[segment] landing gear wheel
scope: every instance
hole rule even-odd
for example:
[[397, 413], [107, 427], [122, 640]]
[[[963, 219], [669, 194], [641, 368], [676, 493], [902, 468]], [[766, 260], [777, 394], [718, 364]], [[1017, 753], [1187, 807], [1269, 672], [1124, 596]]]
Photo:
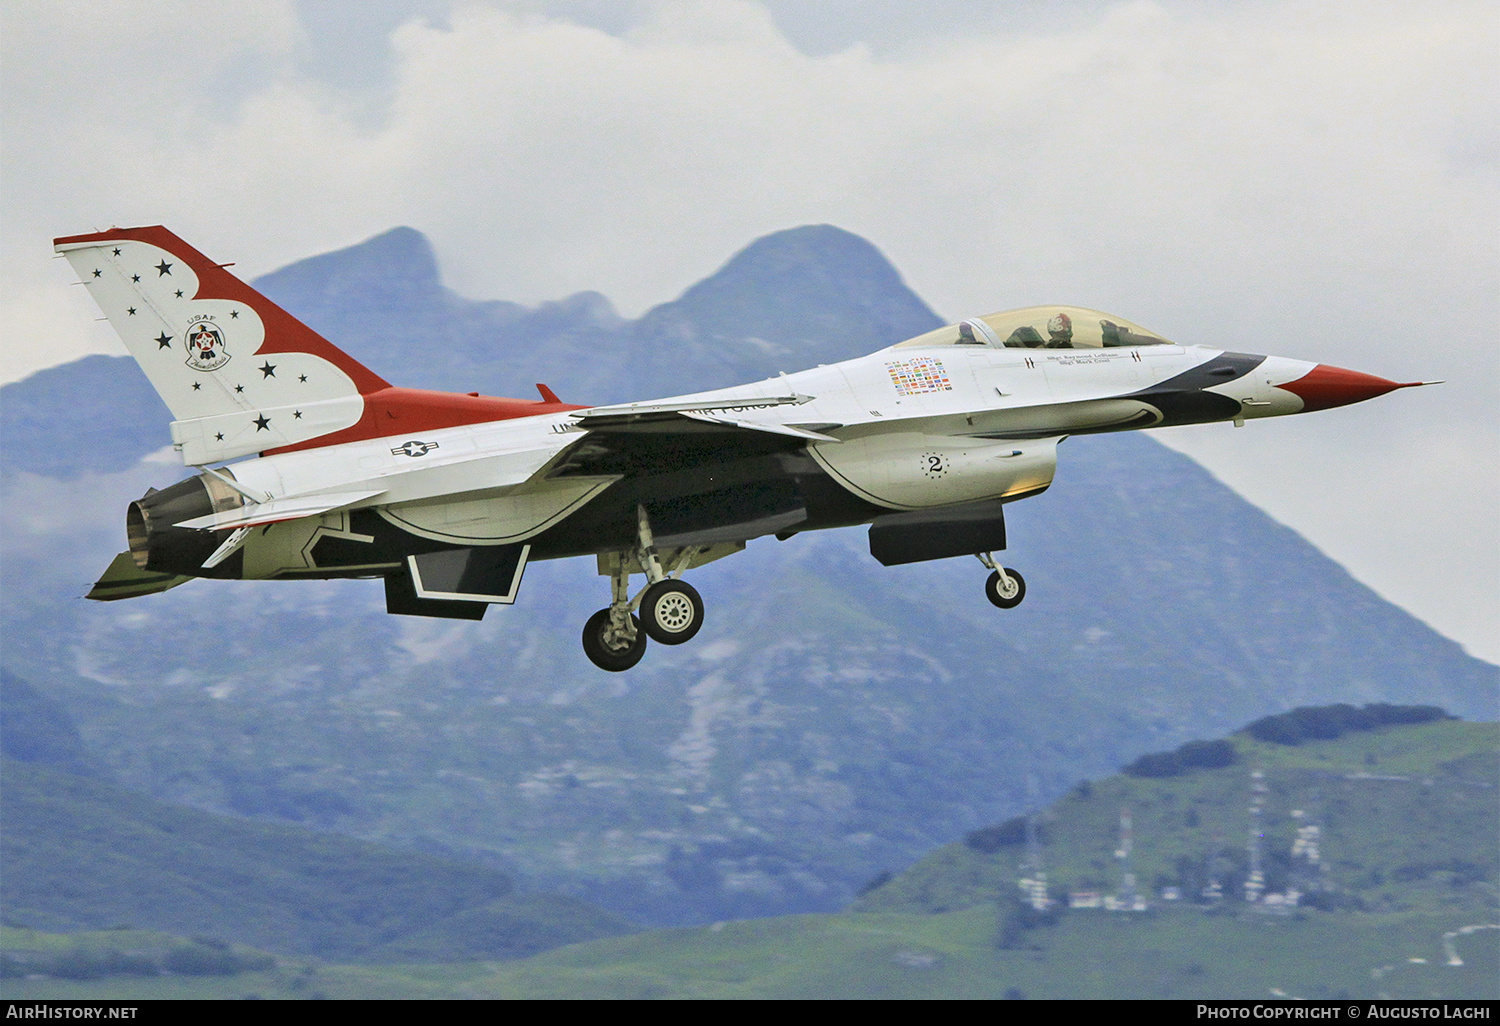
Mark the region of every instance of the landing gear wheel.
[[665, 580], [648, 587], [640, 603], [641, 618], [645, 631], [653, 640], [666, 645], [682, 644], [692, 639], [703, 625], [704, 607], [698, 592], [690, 585], [680, 580]]
[[590, 661], [605, 671], [620, 672], [631, 668], [640, 661], [647, 647], [647, 637], [637, 617], [631, 615], [631, 622], [635, 629], [634, 640], [610, 637], [611, 611], [607, 607], [592, 615], [586, 623], [582, 635], [583, 648]]
[[1025, 581], [1015, 569], [1005, 568], [1005, 573], [1010, 582], [1003, 581], [999, 571], [992, 572], [985, 584], [985, 594], [992, 604], [1003, 609], [1013, 608], [1021, 603], [1026, 593]]

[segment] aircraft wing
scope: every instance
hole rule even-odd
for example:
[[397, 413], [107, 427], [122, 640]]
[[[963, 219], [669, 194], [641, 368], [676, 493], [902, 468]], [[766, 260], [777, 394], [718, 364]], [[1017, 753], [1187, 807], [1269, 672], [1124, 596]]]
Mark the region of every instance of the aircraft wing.
[[683, 412], [681, 416], [705, 423], [721, 425], [751, 431], [756, 431], [817, 441], [838, 442], [837, 438], [824, 433], [814, 428], [828, 429], [839, 426], [833, 424], [799, 425], [754, 422], [742, 419], [694, 411], [696, 412]]
[[824, 432], [842, 425], [826, 423], [791, 424], [750, 420], [744, 414], [766, 407], [809, 402], [810, 396], [789, 396], [766, 399], [720, 400], [705, 404], [672, 403], [590, 408], [571, 415], [587, 434], [564, 453], [548, 470], [549, 476], [574, 476], [582, 474], [614, 474], [630, 476], [688, 469], [699, 465], [797, 449], [808, 441], [835, 442], [840, 440]]
[[814, 428], [828, 429], [839, 426], [833, 424], [799, 425], [753, 421], [714, 410], [692, 409], [659, 409], [646, 412], [621, 413], [609, 410], [597, 413], [592, 411], [574, 415], [581, 427], [594, 432], [673, 434], [706, 433], [697, 424], [715, 425], [724, 428], [783, 435], [817, 441], [838, 442], [836, 438], [820, 432]]

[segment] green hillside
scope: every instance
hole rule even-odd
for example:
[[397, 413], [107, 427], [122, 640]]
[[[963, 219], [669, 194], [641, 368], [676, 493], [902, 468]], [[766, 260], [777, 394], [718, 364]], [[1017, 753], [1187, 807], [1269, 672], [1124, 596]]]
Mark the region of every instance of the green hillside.
[[[1156, 894], [1175, 885], [1190, 899], [1216, 878], [1229, 896], [1240, 896], [1248, 869], [1249, 808], [1254, 783], [1264, 785], [1261, 853], [1270, 892], [1298, 883], [1325, 907], [1380, 911], [1492, 908], [1500, 866], [1500, 763], [1496, 759], [1497, 724], [1448, 721], [1367, 731], [1293, 746], [1258, 741], [1244, 732], [1231, 738], [1238, 757], [1234, 765], [1153, 779], [1120, 775], [1076, 788], [1036, 818], [1042, 857], [1054, 897], [1073, 891], [1117, 892], [1126, 868], [1118, 857], [1121, 812], [1128, 809], [1134, 829], [1130, 865], [1141, 891]], [[1016, 820], [935, 850], [902, 875], [865, 895], [854, 907], [862, 911], [946, 912], [991, 902], [1016, 880], [1025, 849], [1025, 825]], [[1289, 855], [1299, 826], [1319, 826], [1322, 871], [1294, 865]]]
[[[1231, 738], [1230, 765], [1175, 767], [1167, 760], [1137, 760], [1133, 773], [1171, 771], [1169, 776], [1118, 775], [1080, 787], [1036, 817], [1053, 895], [1085, 888], [1117, 893], [1125, 865], [1116, 855], [1121, 808], [1132, 810], [1131, 868], [1151, 905], [1146, 911], [1113, 913], [1092, 907], [1037, 914], [1019, 904], [1016, 880], [1026, 852], [1024, 823], [1000, 824], [936, 851], [866, 895], [844, 914], [748, 920], [692, 929], [653, 931], [560, 947], [520, 961], [433, 962], [412, 951], [409, 965], [319, 965], [294, 960], [224, 975], [114, 976], [94, 980], [8, 979], [2, 985], [8, 997], [441, 997], [709, 998], [1212, 997], [1500, 998], [1500, 864], [1500, 725], [1442, 720], [1275, 743], [1242, 732]], [[1250, 801], [1260, 795], [1261, 858], [1272, 893], [1301, 881], [1316, 906], [1246, 906], [1243, 894]], [[1316, 887], [1288, 855], [1295, 825], [1318, 824], [1323, 865]], [[7, 931], [0, 946], [64, 947], [80, 940]], [[1220, 878], [1226, 897], [1216, 902], [1198, 898], [1203, 865]], [[1188, 759], [1223, 760], [1224, 747], [1188, 749]], [[1162, 887], [1188, 890], [1185, 899], [1161, 900]]]
[[561, 948], [520, 962], [382, 966], [315, 965], [285, 960], [272, 969], [227, 976], [114, 977], [92, 980], [0, 980], [0, 991], [6, 998], [286, 998], [315, 997], [383, 999], [422, 998], [1110, 998], [1309, 997], [1499, 997], [1500, 930], [1477, 931], [1454, 938], [1463, 966], [1448, 966], [1442, 935], [1464, 924], [1461, 918], [1431, 913], [1364, 915], [1317, 913], [1274, 919], [1208, 917], [1179, 909], [1152, 916], [1065, 917], [1058, 925], [1036, 931], [1030, 948], [996, 950], [992, 909], [975, 908], [941, 915], [853, 913], [743, 921], [699, 929], [658, 931]]

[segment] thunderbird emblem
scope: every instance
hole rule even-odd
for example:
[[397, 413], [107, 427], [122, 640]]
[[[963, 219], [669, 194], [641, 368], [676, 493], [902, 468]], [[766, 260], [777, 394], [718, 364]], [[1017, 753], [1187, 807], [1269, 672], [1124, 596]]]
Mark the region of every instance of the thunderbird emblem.
[[188, 354], [186, 365], [195, 370], [207, 372], [217, 370], [229, 362], [230, 358], [222, 331], [218, 326], [206, 320], [201, 320], [189, 325], [186, 336], [185, 343]]

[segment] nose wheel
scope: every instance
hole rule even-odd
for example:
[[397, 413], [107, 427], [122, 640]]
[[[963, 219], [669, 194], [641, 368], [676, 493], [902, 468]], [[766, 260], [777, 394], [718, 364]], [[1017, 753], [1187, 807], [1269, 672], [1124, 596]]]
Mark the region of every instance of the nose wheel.
[[992, 571], [985, 583], [985, 594], [989, 601], [998, 608], [1009, 609], [1018, 606], [1024, 599], [1026, 592], [1025, 580], [1018, 571], [1000, 566], [989, 553], [982, 553], [977, 556], [985, 566], [989, 567]]

